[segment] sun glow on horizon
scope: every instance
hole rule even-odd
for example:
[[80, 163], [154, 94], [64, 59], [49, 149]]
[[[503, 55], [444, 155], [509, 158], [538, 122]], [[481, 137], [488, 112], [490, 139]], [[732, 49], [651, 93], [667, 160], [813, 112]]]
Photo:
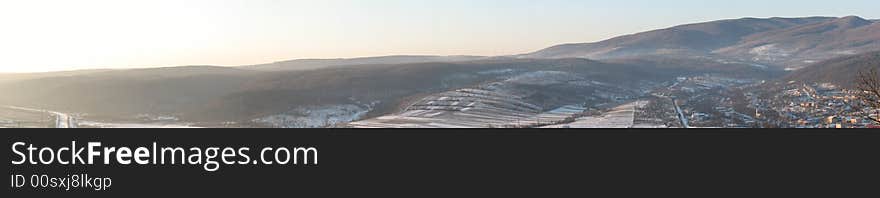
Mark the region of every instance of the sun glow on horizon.
[[[822, 15], [830, 16], [857, 15], [868, 18], [878, 17], [873, 10], [878, 2], [855, 0], [844, 7], [827, 7], [819, 1], [803, 3], [792, 9], [783, 11], [767, 8], [752, 8], [743, 4], [719, 6], [725, 2], [708, 3], [704, 1], [684, 0], [667, 3], [645, 0], [621, 2], [562, 0], [533, 1], [521, 0], [450, 0], [446, 1], [424, 0], [206, 0], [0, 0], [0, 55], [0, 72], [36, 72], [104, 68], [135, 68], [189, 65], [209, 65], [232, 66], [258, 64], [301, 58], [340, 58], [397, 55], [480, 55], [487, 56], [521, 54], [564, 43], [591, 42], [621, 35], [679, 24], [748, 16], [799, 16]], [[716, 6], [732, 10], [722, 12], [714, 9], [680, 12], [693, 7]]]

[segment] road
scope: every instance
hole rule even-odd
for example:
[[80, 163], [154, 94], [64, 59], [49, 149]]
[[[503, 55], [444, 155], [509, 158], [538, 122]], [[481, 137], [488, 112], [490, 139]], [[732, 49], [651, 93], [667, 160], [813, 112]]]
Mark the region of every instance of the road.
[[671, 100], [673, 104], [675, 109], [674, 109], [677, 115], [678, 119], [681, 123], [684, 129], [685, 128], [692, 128], [689, 126], [689, 122], [687, 118], [684, 114], [680, 107], [677, 103], [674, 98], [671, 97], [658, 94], [651, 94], [657, 97], [664, 98]]
[[[658, 94], [654, 93], [656, 94], [651, 94], [658, 97], [670, 99], [672, 102], [675, 108], [676, 113], [678, 116], [678, 118], [684, 128], [692, 128], [689, 126], [689, 122], [687, 118], [684, 114], [680, 107], [675, 100], [675, 98]], [[668, 89], [672, 89], [673, 88], [681, 83], [681, 81], [678, 81], [672, 85], [668, 87]]]
[[640, 106], [640, 102], [642, 101], [637, 101], [632, 104], [631, 116], [630, 117], [632, 118], [630, 124], [631, 125], [627, 128], [634, 128], [635, 126], [635, 122], [636, 118], [635, 114], [637, 110], [637, 106]]
[[58, 112], [48, 111], [50, 113], [54, 114], [56, 117], [56, 128], [77, 128], [77, 124], [75, 118], [72, 117], [68, 114]]
[[675, 100], [676, 99], [671, 99], [675, 108], [676, 112], [678, 115], [679, 119], [682, 124], [684, 128], [691, 128], [688, 123], [689, 123], [688, 119], [687, 118], [684, 114], [680, 107]]

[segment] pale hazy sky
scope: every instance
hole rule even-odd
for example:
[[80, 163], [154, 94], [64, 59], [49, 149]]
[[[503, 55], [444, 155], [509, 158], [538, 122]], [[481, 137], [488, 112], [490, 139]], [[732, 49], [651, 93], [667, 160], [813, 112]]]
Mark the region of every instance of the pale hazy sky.
[[105, 68], [144, 67], [191, 65], [246, 65], [301, 58], [326, 58], [392, 55], [504, 55], [524, 53], [563, 43], [598, 41], [615, 36], [688, 23], [743, 17], [764, 17], [837, 16], [856, 15], [871, 19], [880, 18], [880, 0], [673, 0], [662, 1], [652, 0], [345, 0], [0, 0], [0, 72], [18, 72]]

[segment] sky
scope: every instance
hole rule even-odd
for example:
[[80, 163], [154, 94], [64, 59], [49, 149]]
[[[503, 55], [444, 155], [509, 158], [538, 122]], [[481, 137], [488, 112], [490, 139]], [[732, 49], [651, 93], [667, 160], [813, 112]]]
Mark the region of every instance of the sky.
[[0, 0], [0, 72], [35, 72], [103, 68], [129, 68], [198, 65], [237, 66], [305, 58], [341, 58], [395, 55], [480, 55], [489, 56], [527, 53], [558, 44], [600, 41], [617, 36], [689, 23], [747, 17], [859, 16], [870, 19], [880, 19], [880, 1], [874, 0], [668, 0], [664, 1], [650, 0], [420, 0], [75, 0]]

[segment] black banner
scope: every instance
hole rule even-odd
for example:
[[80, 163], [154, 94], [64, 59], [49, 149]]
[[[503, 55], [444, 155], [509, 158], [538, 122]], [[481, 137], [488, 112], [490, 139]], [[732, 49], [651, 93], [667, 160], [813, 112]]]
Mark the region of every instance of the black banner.
[[[574, 193], [587, 194], [604, 191], [626, 194], [649, 189], [663, 189], [664, 193], [691, 193], [695, 190], [711, 190], [716, 195], [765, 189], [782, 190], [781, 185], [798, 184], [797, 192], [813, 192], [844, 185], [850, 194], [861, 189], [875, 189], [879, 164], [876, 159], [880, 137], [870, 131], [849, 130], [845, 131], [808, 130], [794, 132], [776, 131], [695, 130], [361, 130], [335, 129], [314, 130], [296, 129], [195, 129], [179, 130], [157, 129], [96, 129], [48, 130], [4, 129], [6, 156], [2, 161], [9, 175], [6, 191], [15, 196], [65, 196], [112, 197], [138, 195], [171, 196], [183, 193], [205, 196], [254, 195], [273, 193], [284, 195], [360, 196], [403, 195], [409, 197], [443, 194], [460, 195], [499, 195], [531, 193], [541, 195]], [[101, 143], [94, 146], [93, 164], [70, 164], [76, 150], [81, 149], [82, 163], [89, 162], [89, 143]], [[179, 148], [186, 150], [168, 150], [182, 155], [155, 158], [165, 148]], [[185, 160], [197, 160], [200, 164], [180, 164]], [[170, 159], [177, 159], [177, 164], [169, 164]]]

